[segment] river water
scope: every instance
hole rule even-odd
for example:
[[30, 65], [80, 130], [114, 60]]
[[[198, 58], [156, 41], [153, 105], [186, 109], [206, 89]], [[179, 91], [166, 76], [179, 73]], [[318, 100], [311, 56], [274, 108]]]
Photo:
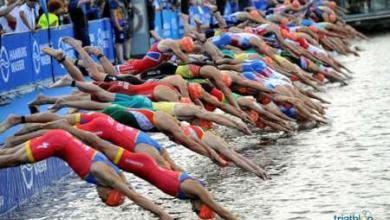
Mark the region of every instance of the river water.
[[[390, 54], [390, 33], [381, 33], [370, 36], [370, 40], [355, 43], [362, 48], [361, 57], [343, 57], [339, 58], [354, 72], [354, 78], [348, 86], [341, 87], [334, 85], [329, 86], [323, 96], [332, 101], [327, 112], [330, 124], [313, 129], [302, 131], [291, 137], [286, 137], [275, 135], [257, 135], [241, 137], [235, 137], [224, 134], [233, 148], [265, 167], [272, 175], [272, 180], [263, 181], [237, 168], [218, 168], [207, 160], [185, 149], [175, 146], [161, 135], [154, 135], [168, 150], [177, 163], [193, 175], [206, 180], [208, 186], [219, 202], [243, 219], [320, 219], [329, 220], [352, 214], [370, 213], [374, 219], [390, 219]], [[8, 217], [14, 219], [152, 219], [152, 215], [128, 202], [118, 208], [105, 207], [99, 200], [93, 188], [73, 176], [65, 179], [11, 213]], [[136, 190], [154, 201], [175, 217], [182, 219], [197, 219], [188, 202], [176, 200], [165, 195], [145, 182], [128, 174], [128, 179]]]

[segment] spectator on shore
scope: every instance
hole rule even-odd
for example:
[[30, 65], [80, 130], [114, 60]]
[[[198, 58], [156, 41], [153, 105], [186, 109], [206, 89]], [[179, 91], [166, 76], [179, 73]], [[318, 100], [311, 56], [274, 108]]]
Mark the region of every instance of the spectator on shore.
[[48, 5], [48, 13], [47, 17], [45, 13], [43, 13], [40, 17], [38, 23], [38, 27], [43, 29], [47, 29], [49, 27], [58, 27], [60, 24], [59, 17], [60, 15], [65, 13], [66, 11], [64, 4], [61, 0], [49, 0]]
[[39, 0], [27, 0], [24, 4], [19, 7], [19, 13], [16, 20], [16, 27], [15, 32], [35, 31], [36, 27], [36, 21], [39, 15]]
[[156, 38], [153, 36], [158, 36], [158, 35], [155, 31], [155, 14], [156, 10], [161, 10], [159, 6], [158, 8], [157, 5], [160, 5], [158, 0], [154, 1], [155, 0], [147, 0], [147, 8], [148, 20], [148, 24], [150, 35], [150, 37]]
[[88, 46], [92, 43], [90, 43], [89, 32], [88, 20], [86, 14], [86, 4], [91, 2], [91, 0], [70, 0], [69, 3], [68, 9], [73, 25], [73, 29], [75, 38], [81, 41], [83, 46]]
[[11, 33], [15, 31], [16, 27], [16, 18], [19, 17], [19, 6], [24, 1], [18, 0], [8, 0], [5, 5], [0, 7], [0, 24], [2, 27], [2, 32], [5, 33]]
[[118, 63], [121, 64], [130, 58], [131, 54], [131, 42], [133, 31], [133, 21], [134, 17], [133, 8], [133, 4], [131, 0], [108, 0], [108, 4], [105, 6], [105, 10], [104, 17], [110, 17], [112, 22], [115, 38], [115, 44], [116, 58]]

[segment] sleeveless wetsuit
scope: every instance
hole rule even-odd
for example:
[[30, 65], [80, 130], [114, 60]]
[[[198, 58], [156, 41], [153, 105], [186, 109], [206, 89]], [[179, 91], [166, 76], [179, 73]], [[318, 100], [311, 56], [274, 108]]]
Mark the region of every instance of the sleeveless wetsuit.
[[154, 124], [155, 124], [154, 117], [154, 111], [149, 110], [145, 109], [128, 109], [121, 106], [113, 105], [109, 107], [108, 107], [101, 111], [103, 112], [103, 113], [108, 115], [117, 121], [128, 126], [139, 129], [140, 130], [150, 132], [157, 131], [157, 130]]
[[125, 94], [131, 96], [137, 95], [144, 96], [148, 98], [153, 101], [158, 101], [155, 97], [154, 92], [155, 88], [159, 86], [164, 86], [172, 90], [176, 91], [176, 89], [170, 85], [166, 83], [158, 82], [152, 81], [154, 82], [146, 82], [142, 84], [138, 85], [133, 85], [126, 82], [116, 81], [112, 82], [95, 82], [95, 84], [104, 89], [110, 92], [114, 93], [118, 93]]
[[[122, 124], [116, 121], [110, 117], [106, 115], [106, 117], [99, 116], [95, 119], [87, 123], [78, 125], [77, 128], [94, 133], [101, 138], [109, 141], [116, 145], [121, 147], [131, 152], [135, 152], [135, 147], [139, 144], [146, 144], [150, 146], [155, 148], [157, 151], [161, 152], [162, 149], [159, 143], [154, 140], [145, 133], [141, 131], [131, 127]], [[84, 114], [82, 112], [81, 119], [82, 119]]]
[[195, 140], [202, 140], [204, 136], [204, 132], [202, 128], [198, 126], [190, 125], [186, 125], [188, 126], [182, 126], [183, 131], [185, 135], [190, 137]]
[[149, 156], [145, 154], [141, 153], [132, 153], [121, 148], [117, 152], [114, 163], [118, 165], [118, 167], [126, 171], [130, 172], [155, 186], [162, 191], [167, 194], [176, 197], [180, 199], [186, 199], [185, 195], [181, 190], [181, 183], [188, 179], [195, 179], [184, 172], [182, 173], [175, 171], [164, 169], [157, 165], [157, 163]]
[[125, 64], [117, 66], [117, 71], [122, 74], [125, 74], [130, 73], [135, 75], [136, 74], [147, 71], [156, 67], [162, 63], [169, 60], [172, 56], [172, 54], [171, 53], [163, 52], [158, 49], [158, 46], [159, 42], [156, 42], [148, 51], [143, 59], [136, 59], [130, 60]]
[[138, 95], [131, 96], [123, 94], [117, 93], [115, 93], [115, 96], [113, 104], [115, 104], [130, 108], [144, 108], [151, 109], [153, 108], [152, 101], [146, 97]]

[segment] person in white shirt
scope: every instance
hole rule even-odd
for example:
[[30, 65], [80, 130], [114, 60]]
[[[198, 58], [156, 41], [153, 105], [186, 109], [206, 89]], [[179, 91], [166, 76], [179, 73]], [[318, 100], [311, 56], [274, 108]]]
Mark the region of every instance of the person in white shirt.
[[21, 5], [19, 8], [19, 16], [17, 17], [16, 32], [34, 31], [36, 27], [36, 20], [39, 15], [39, 1], [37, 0], [27, 0], [25, 4]]
[[18, 10], [20, 4], [24, 2], [25, 1], [19, 0], [8, 0], [7, 2], [6, 0], [6, 5], [0, 7], [0, 25], [2, 26], [3, 30], [5, 33], [9, 33], [15, 31], [16, 25], [16, 17], [18, 17], [19, 9]]

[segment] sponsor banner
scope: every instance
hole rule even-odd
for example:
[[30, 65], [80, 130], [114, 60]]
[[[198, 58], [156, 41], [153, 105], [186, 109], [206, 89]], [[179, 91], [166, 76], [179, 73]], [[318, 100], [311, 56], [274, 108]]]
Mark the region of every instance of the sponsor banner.
[[46, 47], [50, 47], [49, 42], [49, 34], [48, 30], [40, 30], [36, 32], [31, 34], [32, 40], [32, 63], [33, 77], [35, 81], [38, 81], [50, 78], [52, 75], [51, 57], [48, 55], [42, 52], [42, 48]]
[[[67, 36], [73, 36], [73, 31], [72, 26], [66, 25], [58, 28], [54, 28], [50, 30], [40, 30], [34, 33], [28, 32], [1, 35], [0, 48], [0, 93], [12, 90], [20, 86], [36, 82], [56, 76], [64, 75], [66, 72], [62, 65], [61, 65], [49, 56], [42, 52], [42, 48], [50, 46], [56, 49], [61, 49], [67, 57], [75, 59], [76, 55], [75, 51], [68, 45], [61, 41], [62, 37]], [[101, 48], [105, 55], [112, 61], [114, 60], [114, 45], [111, 24], [107, 18], [90, 22], [90, 35], [92, 44]], [[145, 47], [149, 46], [146, 43]]]
[[162, 22], [163, 26], [162, 33], [162, 38], [172, 38], [171, 25], [171, 10], [169, 9], [163, 9], [162, 12]]
[[58, 180], [71, 172], [71, 170], [66, 166], [64, 162], [53, 157], [52, 159], [46, 160], [36, 163], [33, 165], [28, 164], [13, 168], [3, 169], [0, 173], [0, 180], [5, 182], [8, 184], [3, 184], [0, 188], [0, 219], [2, 214], [15, 207], [19, 204], [28, 199], [36, 193], [49, 186], [54, 181]]
[[24, 33], [12, 34], [7, 34], [1, 37], [0, 58], [0, 91], [4, 91], [9, 90], [18, 86], [24, 85], [33, 82], [32, 67], [32, 62], [31, 35], [28, 31]]
[[91, 45], [99, 47], [102, 52], [103, 50], [103, 52], [108, 59], [112, 61], [114, 60], [113, 39], [113, 35], [111, 27], [109, 20], [100, 20], [98, 21], [91, 21], [89, 24], [89, 35], [91, 43]]

